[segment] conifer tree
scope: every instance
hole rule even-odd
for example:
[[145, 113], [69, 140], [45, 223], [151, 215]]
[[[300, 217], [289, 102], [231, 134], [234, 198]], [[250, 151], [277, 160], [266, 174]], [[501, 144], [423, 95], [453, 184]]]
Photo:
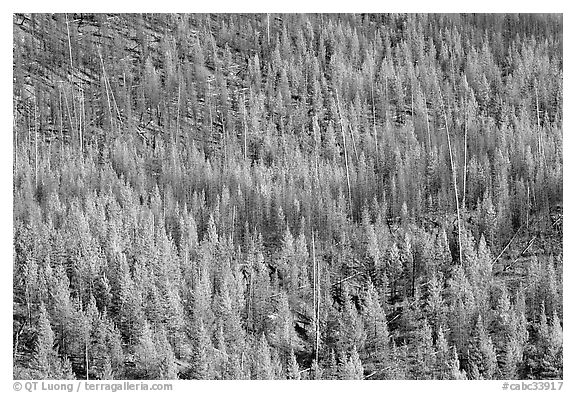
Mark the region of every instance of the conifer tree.
[[300, 376], [299, 366], [295, 355], [293, 350], [291, 350], [290, 355], [288, 359], [287, 370], [287, 378], [293, 380], [297, 380], [301, 379]]
[[483, 379], [491, 379], [495, 374], [497, 365], [496, 358], [496, 353], [494, 349], [491, 337], [488, 334], [485, 328], [480, 315], [478, 315], [475, 325], [471, 332], [471, 335], [468, 346], [468, 368], [470, 376], [477, 376]]
[[451, 353], [447, 339], [444, 332], [444, 329], [441, 324], [437, 329], [435, 346], [436, 350], [436, 363], [434, 369], [434, 376], [439, 379], [450, 379], [451, 374], [453, 365], [451, 363]]
[[344, 358], [344, 362], [341, 379], [363, 379], [364, 375], [364, 370], [358, 352], [354, 346], [351, 351], [349, 357]]
[[43, 304], [41, 304], [39, 318], [37, 339], [34, 357], [34, 369], [37, 370], [39, 378], [46, 379], [58, 377], [57, 373], [58, 367], [58, 355], [54, 349], [54, 336], [46, 310]]
[[199, 317], [194, 320], [189, 332], [191, 343], [190, 366], [189, 370], [186, 371], [185, 379], [208, 379], [212, 378], [212, 369], [211, 365], [212, 351], [212, 344], [209, 336], [204, 326], [203, 320]]
[[372, 362], [375, 370], [385, 369], [389, 360], [389, 335], [386, 315], [383, 311], [378, 299], [378, 295], [373, 285], [370, 282], [366, 293], [365, 306], [363, 314], [364, 324], [364, 330], [366, 334], [366, 341], [365, 348], [368, 360], [365, 360], [366, 367]]
[[261, 334], [259, 339], [255, 344], [253, 355], [253, 369], [252, 374], [254, 379], [265, 380], [269, 380], [274, 379], [274, 373], [271, 355], [271, 351], [267, 340], [264, 334]]
[[134, 377], [145, 379], [152, 379], [159, 378], [159, 371], [160, 361], [153, 338], [153, 333], [149, 324], [145, 321], [142, 332], [134, 349], [135, 364]]

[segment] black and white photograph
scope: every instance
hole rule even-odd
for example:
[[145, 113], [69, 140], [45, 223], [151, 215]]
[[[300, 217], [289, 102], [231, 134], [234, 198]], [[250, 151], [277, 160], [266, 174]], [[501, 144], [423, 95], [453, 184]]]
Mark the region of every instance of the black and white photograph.
[[562, 390], [564, 305], [563, 274], [563, 13], [31, 13], [13, 12], [12, 17], [12, 250], [12, 296], [12, 378], [16, 381], [85, 380], [79, 391], [90, 391], [88, 381], [265, 380], [494, 380], [541, 384], [530, 390]]

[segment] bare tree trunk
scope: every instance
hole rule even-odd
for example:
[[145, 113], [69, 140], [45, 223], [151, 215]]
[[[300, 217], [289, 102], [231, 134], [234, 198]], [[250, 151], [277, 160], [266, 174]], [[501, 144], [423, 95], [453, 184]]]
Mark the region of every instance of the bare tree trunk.
[[26, 298], [27, 314], [28, 319], [27, 322], [30, 327], [31, 323], [31, 308], [30, 291], [28, 283], [28, 277], [26, 277], [26, 283], [25, 290]]
[[[314, 249], [314, 234], [312, 231], [312, 246], [313, 268], [313, 321], [314, 331], [316, 331], [317, 322], [316, 318], [317, 314], [316, 309], [317, 305], [316, 292], [316, 265]], [[316, 347], [316, 337], [315, 339], [315, 349]]]
[[[110, 83], [109, 79], [107, 75], [100, 50], [98, 50], [99, 55], [101, 62], [102, 69], [106, 90], [106, 94], [107, 94], [110, 117], [111, 127], [112, 125], [112, 120], [113, 114], [112, 116], [111, 102], [113, 103], [116, 114], [116, 119], [122, 126], [123, 124], [121, 119], [121, 115]], [[158, 114], [158, 112], [158, 105], [157, 110]], [[110, 99], [111, 96], [111, 101]]]
[[38, 136], [39, 132], [38, 129], [37, 108], [37, 96], [35, 96], [34, 109], [34, 116], [35, 138], [35, 181], [36, 189], [38, 186]]
[[105, 87], [107, 97], [108, 109], [109, 109], [110, 123], [111, 131], [115, 130], [114, 129], [113, 124], [113, 118], [111, 105], [111, 101], [109, 92], [108, 87], [106, 74], [102, 56], [99, 49], [98, 54], [99, 52], [99, 55], [102, 69]]
[[235, 244], [234, 243], [235, 228], [236, 212], [236, 206], [234, 203], [233, 207], [233, 211], [231, 227], [231, 235], [230, 233], [231, 241], [231, 245]]
[[66, 25], [67, 29], [67, 34], [69, 49], [70, 71], [70, 82], [72, 97], [72, 106], [74, 117], [74, 123], [77, 123], [77, 118], [75, 102], [74, 97], [74, 74], [73, 61], [71, 47], [71, 38], [69, 24], [67, 16], [67, 14], [65, 14]]
[[314, 310], [315, 332], [315, 360], [318, 365], [319, 353], [319, 342], [320, 328], [319, 330], [320, 300], [319, 271], [318, 266], [315, 255], [315, 243], [314, 230], [312, 233], [312, 250], [314, 270], [314, 297], [315, 301]]
[[30, 114], [26, 113], [28, 114], [27, 119], [27, 129], [28, 133], [27, 146], [28, 144], [27, 150], [32, 142], [31, 139], [31, 133], [32, 133], [31, 129], [32, 125], [31, 124], [33, 121], [31, 123], [30, 118]]
[[344, 152], [346, 172], [347, 184], [348, 191], [349, 207], [350, 211], [352, 211], [351, 189], [349, 171], [347, 151], [346, 145], [346, 141], [344, 128], [343, 119], [341, 112], [339, 103], [339, 99], [337, 89], [336, 91], [336, 95], [337, 107], [340, 118], [341, 130], [343, 141], [344, 149], [343, 147]]
[[379, 157], [378, 144], [378, 137], [376, 129], [375, 107], [374, 102], [374, 94], [373, 81], [371, 84], [371, 94], [372, 104], [373, 124], [373, 130], [375, 143], [376, 161], [375, 159], [376, 164], [376, 168], [378, 168]]
[[[70, 136], [72, 142], [74, 128], [73, 123], [72, 114], [70, 110], [70, 107], [65, 89], [63, 92], [64, 94], [64, 100], [66, 108], [68, 115], [70, 126]], [[61, 87], [63, 86], [61, 85], [60, 85]]]
[[64, 142], [63, 135], [63, 123], [64, 111], [62, 105], [62, 92], [60, 88], [59, 93], [59, 97], [60, 117], [60, 131], [61, 141], [61, 145], [62, 147]]
[[88, 345], [88, 337], [85, 337], [85, 366], [86, 370], [85, 372], [86, 380], [89, 380], [89, 364]]
[[538, 129], [538, 153], [541, 160], [542, 157], [542, 140], [540, 123], [539, 108], [539, 102], [537, 86], [535, 85], [534, 90], [535, 88], [536, 104], [537, 125]]
[[351, 136], [351, 140], [353, 145], [353, 149], [357, 164], [359, 162], [359, 158], [358, 153], [356, 147], [354, 135], [352, 127], [348, 126]]
[[270, 46], [270, 15], [268, 12], [267, 17], [267, 36], [268, 46]]
[[252, 306], [254, 294], [253, 287], [253, 275], [250, 271], [249, 290], [248, 313], [248, 317], [250, 322], [250, 326], [252, 333], [254, 330], [254, 318]]
[[527, 198], [526, 215], [526, 225], [528, 225], [530, 210], [531, 201], [530, 200], [530, 187], [528, 183], [527, 190]]
[[[14, 110], [13, 121], [14, 142], [14, 161], [13, 165], [14, 173], [15, 173], [17, 167], [18, 157], [18, 140], [17, 121], [18, 111], [17, 112], [17, 109]], [[13, 108], [16, 108], [15, 104]]]
[[85, 130], [85, 95], [84, 90], [85, 89], [81, 88], [81, 92], [80, 107], [79, 111], [81, 119], [78, 126], [79, 130], [80, 142], [80, 151], [83, 152], [83, 141]]
[[208, 80], [207, 79], [208, 91], [207, 103], [209, 112], [210, 132], [210, 139], [213, 138], [213, 120], [212, 116], [211, 99], [211, 92], [210, 81]]
[[[414, 105], [413, 88], [413, 82], [411, 85], [411, 116], [413, 120], [414, 118]], [[412, 120], [413, 126], [414, 129], [414, 123]]]
[[443, 99], [441, 96], [444, 117], [445, 123], [445, 127], [448, 144], [450, 161], [452, 173], [455, 199], [456, 206], [458, 233], [459, 257], [459, 263], [462, 264], [462, 253], [461, 230], [460, 213], [458, 192], [457, 185], [457, 179], [454, 164], [450, 138], [448, 126], [446, 110], [444, 104]]
[[455, 72], [454, 61], [454, 57], [452, 53], [452, 50], [450, 50], [451, 71], [452, 75], [452, 79], [453, 91], [456, 92], [455, 79]]
[[428, 113], [426, 96], [424, 91], [425, 90], [421, 89], [423, 94], [424, 101], [424, 105], [426, 121], [427, 129], [428, 143], [428, 147], [429, 151], [430, 151], [432, 147], [431, 144], [431, 137], [429, 121]]
[[242, 106], [244, 135], [244, 159], [246, 162], [247, 154], [247, 131], [246, 118], [245, 99], [243, 93], [242, 95], [242, 100], [241, 104]]
[[179, 132], [180, 126], [179, 128], [180, 110], [181, 91], [181, 87], [179, 82], [178, 87], [178, 92], [177, 109], [176, 128], [176, 133], [177, 139], [179, 136]]
[[[465, 206], [466, 194], [467, 171], [467, 131], [468, 131], [467, 127], [467, 123], [468, 119], [467, 118], [466, 113], [467, 108], [465, 106], [464, 117], [464, 151], [464, 161], [463, 182], [462, 206], [465, 210], [466, 204]], [[467, 102], [466, 105], [467, 107]]]

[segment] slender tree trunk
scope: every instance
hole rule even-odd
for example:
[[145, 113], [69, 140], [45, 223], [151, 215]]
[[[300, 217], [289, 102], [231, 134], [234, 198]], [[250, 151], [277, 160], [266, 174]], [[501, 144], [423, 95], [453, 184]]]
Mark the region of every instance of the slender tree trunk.
[[67, 34], [69, 49], [70, 71], [70, 82], [72, 97], [72, 105], [74, 116], [74, 123], [78, 122], [77, 121], [76, 109], [74, 97], [74, 74], [73, 61], [71, 47], [71, 38], [69, 24], [67, 14], [65, 14], [66, 25], [67, 29]]
[[235, 244], [234, 243], [235, 229], [236, 211], [236, 206], [234, 203], [233, 207], [233, 211], [231, 229], [231, 235], [230, 233], [231, 239], [231, 245]]
[[15, 174], [17, 166], [18, 160], [18, 141], [17, 118], [18, 112], [16, 109], [14, 112], [13, 118], [13, 122], [14, 142], [14, 159], [13, 168]]
[[352, 210], [351, 189], [349, 171], [348, 160], [345, 135], [343, 119], [340, 108], [339, 99], [337, 89], [336, 91], [336, 95], [337, 107], [340, 118], [341, 130], [343, 142], [343, 146], [345, 162], [348, 193], [350, 213]]
[[456, 93], [455, 78], [455, 74], [454, 59], [453, 54], [451, 49], [450, 54], [451, 65], [452, 81], [453, 89], [454, 93]]
[[536, 104], [537, 125], [538, 131], [538, 153], [541, 160], [542, 158], [542, 140], [540, 123], [539, 108], [539, 102], [537, 86], [535, 85], [534, 90], [535, 88]]
[[530, 200], [530, 186], [528, 182], [527, 187], [527, 197], [526, 216], [526, 225], [528, 225], [530, 210], [531, 201]]
[[28, 318], [27, 322], [30, 327], [31, 323], [31, 308], [30, 291], [28, 281], [27, 279], [25, 290], [26, 288], [26, 298], [27, 314]]
[[39, 132], [38, 129], [37, 108], [37, 98], [35, 95], [34, 112], [34, 117], [35, 139], [35, 181], [36, 189], [38, 186], [38, 136]]
[[[313, 321], [314, 331], [316, 332], [317, 321], [316, 318], [317, 314], [316, 309], [317, 305], [316, 292], [316, 265], [314, 249], [314, 234], [312, 231], [312, 243], [313, 275]], [[315, 349], [316, 347], [316, 337], [315, 339]], [[315, 350], [315, 356], [316, 354], [316, 348]]]
[[29, 149], [31, 142], [32, 144], [31, 135], [32, 131], [31, 130], [32, 124], [30, 124], [34, 122], [34, 120], [30, 121], [30, 117], [31, 115], [30, 113], [26, 113], [27, 115], [27, 128], [28, 134], [27, 145], [28, 145], [26, 149], [27, 150]]
[[246, 118], [245, 99], [243, 93], [241, 96], [242, 98], [241, 103], [242, 107], [243, 121], [244, 136], [243, 134], [244, 144], [244, 159], [246, 162], [247, 156], [247, 129]]
[[445, 123], [445, 127], [448, 144], [450, 161], [452, 174], [454, 191], [456, 206], [457, 220], [458, 234], [459, 256], [459, 263], [462, 264], [462, 252], [461, 231], [460, 212], [458, 192], [457, 185], [457, 179], [454, 164], [449, 131], [448, 126], [446, 110], [444, 105], [443, 98], [441, 97]]
[[86, 380], [89, 380], [89, 363], [88, 344], [88, 337], [85, 337], [85, 366], [86, 370], [85, 372]]
[[78, 126], [79, 130], [80, 144], [80, 148], [81, 154], [83, 151], [83, 144], [85, 129], [85, 97], [84, 88], [81, 88], [80, 108], [79, 111], [81, 119]]
[[66, 93], [66, 91], [64, 91], [64, 100], [69, 119], [70, 127], [70, 138], [72, 143], [73, 137], [74, 133], [73, 135], [74, 130], [72, 114], [70, 110], [70, 107]]
[[62, 105], [62, 92], [60, 88], [59, 90], [59, 97], [60, 117], [60, 131], [61, 141], [61, 145], [62, 147], [64, 142], [63, 135], [63, 123], [64, 111]]
[[385, 76], [384, 81], [385, 83], [384, 96], [385, 94], [384, 110], [385, 121], [387, 122], [388, 120], [388, 97], [387, 76]]
[[102, 56], [99, 49], [98, 54], [99, 52], [99, 55], [103, 74], [104, 82], [107, 97], [108, 109], [109, 109], [110, 123], [111, 131], [115, 130], [114, 129], [113, 124], [113, 118], [111, 105], [111, 101], [109, 92], [108, 87], [106, 74]]
[[253, 309], [252, 305], [254, 301], [253, 280], [253, 273], [251, 270], [250, 274], [249, 285], [249, 298], [247, 312], [248, 312], [248, 316], [250, 323], [250, 329], [253, 333], [254, 329], [254, 320]]
[[374, 98], [374, 94], [373, 81], [371, 84], [371, 96], [372, 104], [373, 124], [373, 129], [375, 145], [376, 158], [375, 163], [376, 161], [376, 168], [378, 168], [379, 157], [378, 144], [378, 137], [376, 127], [375, 107]]
[[428, 147], [429, 151], [430, 151], [432, 147], [431, 142], [431, 135], [429, 121], [428, 113], [426, 96], [424, 91], [425, 90], [421, 89], [423, 94], [424, 104], [425, 113], [427, 129], [428, 143]]
[[413, 82], [411, 85], [411, 116], [413, 120], [414, 118], [414, 106], [413, 89]]
[[211, 91], [210, 82], [208, 79], [207, 83], [208, 87], [207, 102], [209, 112], [210, 132], [210, 141], [213, 137], [213, 120], [212, 116], [211, 99]]
[[468, 129], [467, 128], [467, 124], [468, 120], [466, 115], [467, 111], [466, 108], [467, 106], [467, 102], [466, 105], [464, 115], [465, 116], [464, 123], [464, 164], [463, 179], [462, 206], [464, 210], [466, 207], [465, 203], [466, 201], [466, 194], [467, 172], [467, 133]]
[[354, 133], [352, 127], [348, 126], [351, 136], [351, 140], [353, 145], [353, 149], [357, 164], [359, 162], [359, 158], [355, 142]]
[[177, 105], [176, 132], [177, 139], [178, 139], [180, 130], [179, 122], [180, 116], [180, 109], [181, 91], [181, 87], [179, 82], [178, 87], [178, 96]]
[[267, 35], [268, 47], [270, 47], [270, 15], [268, 12], [267, 17]]
[[315, 255], [315, 241], [314, 230], [312, 233], [312, 248], [314, 276], [314, 296], [315, 302], [314, 306], [315, 344], [315, 357], [316, 363], [318, 363], [319, 353], [319, 337], [320, 333], [319, 324], [319, 319], [320, 311], [319, 313], [320, 302], [319, 273], [318, 266]]
[[[70, 60], [70, 91], [72, 95], [72, 112], [74, 115], [74, 120], [70, 116], [70, 121], [71, 133], [74, 134], [74, 129], [79, 127], [78, 120], [78, 116], [76, 112], [76, 102], [74, 90], [74, 63], [72, 59], [72, 41], [70, 37], [70, 25], [68, 22], [68, 14], [64, 14], [66, 21], [66, 30], [68, 37], [68, 53]], [[80, 146], [80, 151], [82, 151], [82, 137], [79, 128], [78, 131], [78, 138]], [[71, 109], [68, 109], [69, 114]]]

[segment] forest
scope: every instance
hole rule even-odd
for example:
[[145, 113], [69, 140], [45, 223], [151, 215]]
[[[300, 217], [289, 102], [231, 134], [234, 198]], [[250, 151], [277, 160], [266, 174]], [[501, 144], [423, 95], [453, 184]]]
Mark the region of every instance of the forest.
[[13, 14], [13, 378], [18, 379], [563, 379], [563, 135], [563, 15], [537, 14], [68, 14]]

